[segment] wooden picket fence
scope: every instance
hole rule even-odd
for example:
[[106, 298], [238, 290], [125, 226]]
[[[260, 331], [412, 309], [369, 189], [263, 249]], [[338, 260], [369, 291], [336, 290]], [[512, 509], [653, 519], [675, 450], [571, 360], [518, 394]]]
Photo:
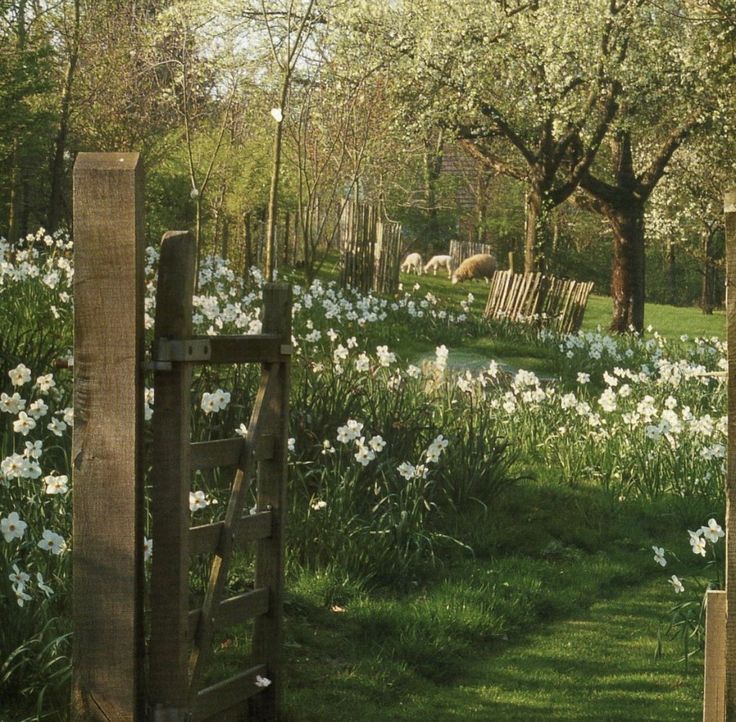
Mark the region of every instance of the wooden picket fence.
[[478, 254], [487, 254], [494, 255], [493, 247], [488, 244], [477, 242], [454, 240], [450, 240], [449, 254], [452, 259], [452, 268], [456, 269], [465, 259]]
[[373, 291], [386, 294], [393, 294], [398, 290], [401, 255], [401, 224], [383, 219], [378, 207], [346, 200], [340, 219], [341, 284], [359, 289], [364, 292]]
[[497, 319], [505, 319], [513, 322], [536, 323], [551, 327], [561, 333], [573, 333], [578, 331], [582, 323], [588, 299], [593, 287], [593, 283], [561, 279], [540, 273], [516, 274], [510, 271], [496, 271], [491, 281], [485, 312], [486, 317]]
[[[192, 336], [192, 301], [195, 260], [194, 239], [185, 231], [165, 234], [160, 257], [153, 354], [155, 410], [153, 420], [151, 499], [153, 550], [148, 615], [144, 615], [143, 535], [144, 521], [143, 404], [143, 305], [142, 176], [137, 154], [80, 154], [74, 173], [75, 266], [74, 533], [74, 626], [72, 719], [79, 722], [107, 719], [122, 722], [191, 722], [277, 719], [281, 687], [281, 645], [291, 332], [291, 288], [286, 284], [265, 284], [261, 335], [200, 337]], [[258, 363], [262, 373], [245, 437], [193, 443], [190, 439], [191, 384], [194, 365]], [[234, 469], [229, 499], [221, 521], [190, 528], [189, 497], [193, 472], [222, 467]], [[212, 663], [217, 635], [229, 626], [252, 623], [250, 665], [228, 680], [212, 680]], [[253, 588], [228, 597], [229, 573], [235, 551], [250, 542], [256, 546]], [[209, 576], [199, 608], [190, 609], [190, 567], [194, 558], [209, 558]], [[249, 514], [246, 500], [255, 480], [256, 508]], [[151, 633], [146, 647], [144, 627]]]

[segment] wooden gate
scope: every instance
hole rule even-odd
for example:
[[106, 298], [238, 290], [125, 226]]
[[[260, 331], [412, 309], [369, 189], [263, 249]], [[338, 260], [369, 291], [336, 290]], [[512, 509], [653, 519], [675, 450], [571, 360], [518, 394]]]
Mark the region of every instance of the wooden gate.
[[[73, 722], [192, 722], [208, 720], [275, 720], [281, 687], [280, 663], [291, 329], [291, 288], [286, 284], [266, 284], [263, 289], [262, 334], [245, 336], [192, 337], [192, 300], [196, 251], [192, 237], [186, 232], [166, 233], [161, 247], [152, 367], [154, 371], [153, 462], [151, 481], [153, 556], [150, 585], [150, 615], [144, 615], [143, 552], [144, 484], [142, 444], [144, 307], [142, 210], [143, 200], [142, 172], [137, 154], [80, 154], [74, 172], [75, 294], [74, 566], [74, 627], [72, 717]], [[191, 377], [196, 364], [260, 363], [260, 381], [245, 438], [190, 443]], [[193, 472], [218, 467], [234, 468], [229, 500], [221, 521], [190, 528], [189, 496]], [[213, 681], [210, 666], [217, 631], [253, 619], [251, 664], [229, 680]], [[227, 596], [228, 575], [235, 550], [248, 542], [255, 544], [254, 588], [234, 596]], [[202, 604], [190, 610], [190, 561], [194, 555], [209, 555], [209, 574]], [[256, 508], [246, 512], [246, 496], [255, 480]], [[146, 625], [151, 633], [147, 649], [143, 638]]]
[[[278, 651], [280, 647], [288, 419], [289, 355], [291, 351], [291, 290], [287, 284], [267, 284], [264, 288], [263, 334], [231, 337], [192, 337], [192, 301], [195, 248], [189, 233], [169, 233], [164, 237], [160, 260], [153, 359], [155, 410], [153, 420], [153, 561], [151, 581], [151, 622], [149, 702], [154, 722], [222, 720], [231, 712], [243, 713], [243, 702], [257, 695], [258, 719], [275, 715], [276, 695], [280, 687]], [[230, 364], [249, 362], [261, 363], [261, 379], [245, 437], [191, 444], [189, 436], [192, 368], [194, 364]], [[202, 682], [213, 653], [215, 631], [254, 618], [253, 665], [234, 677], [206, 686]], [[223, 521], [190, 528], [189, 496], [193, 471], [215, 467], [234, 467], [234, 477]], [[226, 599], [225, 590], [234, 550], [246, 542], [257, 542], [255, 584], [252, 590]], [[209, 578], [201, 608], [189, 610], [190, 561], [193, 554], [212, 555]], [[257, 476], [257, 509], [253, 515], [245, 509], [248, 490]]]

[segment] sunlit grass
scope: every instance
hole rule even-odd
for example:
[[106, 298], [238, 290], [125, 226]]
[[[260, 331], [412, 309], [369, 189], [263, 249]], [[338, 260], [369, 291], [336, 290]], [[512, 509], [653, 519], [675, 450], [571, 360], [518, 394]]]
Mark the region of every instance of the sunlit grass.
[[441, 720], [487, 722], [565, 720], [692, 720], [699, 714], [701, 676], [696, 663], [685, 677], [678, 646], [665, 640], [663, 660], [653, 659], [659, 626], [674, 598], [663, 571], [654, 565], [645, 547], [652, 537], [663, 539], [672, 523], [658, 510], [616, 505], [595, 489], [577, 491], [531, 482], [518, 487], [478, 526], [476, 557], [457, 561], [434, 578], [414, 581], [405, 592], [371, 592], [332, 573], [297, 574], [291, 582], [287, 616], [289, 670], [286, 698], [287, 722], [357, 722]]

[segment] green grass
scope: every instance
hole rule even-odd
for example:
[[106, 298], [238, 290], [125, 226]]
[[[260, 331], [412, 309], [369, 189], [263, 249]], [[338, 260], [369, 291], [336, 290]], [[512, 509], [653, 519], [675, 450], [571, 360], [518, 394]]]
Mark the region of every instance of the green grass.
[[[725, 338], [726, 330], [725, 311], [716, 311], [710, 315], [704, 315], [698, 307], [678, 307], [661, 304], [647, 303], [645, 307], [645, 326], [651, 326], [664, 337], [676, 339], [685, 334], [691, 337], [700, 336]], [[592, 295], [589, 299], [583, 324], [583, 329], [593, 331], [599, 326], [604, 331], [610, 326], [612, 307], [612, 298]]]
[[658, 618], [665, 615], [669, 604], [662, 591], [662, 581], [658, 579], [626, 590], [612, 598], [596, 603], [584, 615], [551, 626], [532, 635], [523, 644], [507, 649], [500, 655], [473, 665], [462, 690], [475, 700], [462, 714], [441, 714], [445, 720], [498, 720], [525, 722], [556, 720], [568, 722], [592, 720], [626, 722], [633, 720], [699, 720], [701, 716], [702, 668], [697, 663], [687, 676], [678, 660], [681, 651], [674, 641], [665, 644], [665, 658], [655, 661], [651, 641], [658, 631]]
[[[701, 677], [696, 663], [685, 677], [675, 642], [664, 642], [665, 659], [654, 661], [658, 626], [675, 599], [664, 573], [650, 558], [649, 545], [688, 518], [692, 510], [648, 510], [618, 504], [594, 489], [571, 489], [530, 480], [511, 491], [483, 524], [468, 520], [476, 529], [476, 557], [456, 560], [423, 580], [409, 580], [405, 591], [369, 590], [329, 573], [300, 573], [291, 581], [286, 613], [288, 664], [285, 722], [472, 720], [692, 720], [699, 714]], [[688, 546], [681, 538], [672, 543]]]

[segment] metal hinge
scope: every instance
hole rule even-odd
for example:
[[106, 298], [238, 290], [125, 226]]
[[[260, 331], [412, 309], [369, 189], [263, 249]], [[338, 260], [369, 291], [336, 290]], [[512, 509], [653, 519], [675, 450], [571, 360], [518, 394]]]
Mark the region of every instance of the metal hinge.
[[153, 350], [153, 355], [154, 363], [164, 362], [183, 362], [206, 361], [211, 358], [211, 344], [209, 339], [170, 339], [162, 338], [157, 340]]

